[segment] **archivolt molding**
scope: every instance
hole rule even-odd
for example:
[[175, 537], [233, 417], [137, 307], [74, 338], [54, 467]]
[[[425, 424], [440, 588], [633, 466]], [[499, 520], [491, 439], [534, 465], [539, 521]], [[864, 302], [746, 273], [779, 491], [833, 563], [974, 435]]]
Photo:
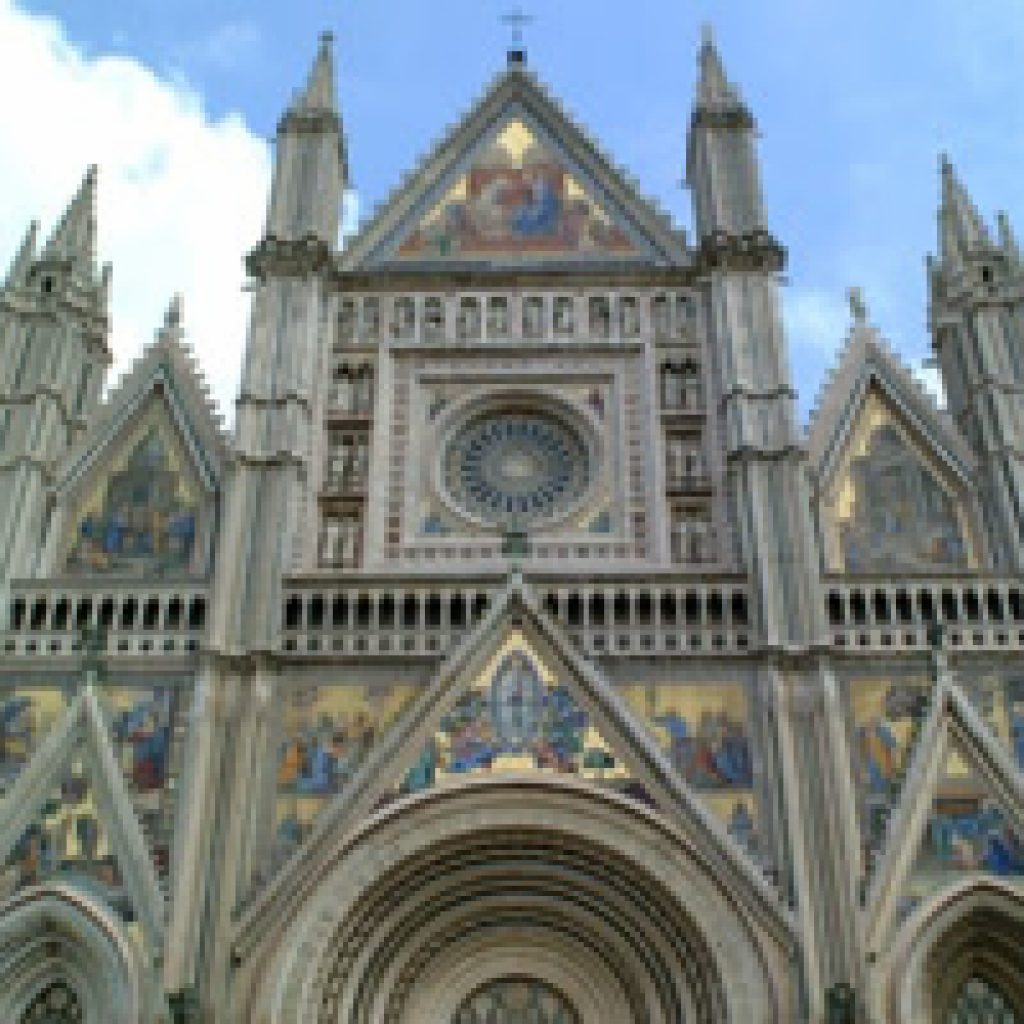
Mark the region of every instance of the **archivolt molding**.
[[866, 948], [869, 956], [881, 954], [890, 933], [899, 896], [910, 876], [931, 812], [942, 769], [950, 749], [956, 749], [987, 784], [1017, 830], [1024, 832], [1024, 783], [1007, 752], [991, 733], [960, 687], [948, 674], [940, 674], [932, 704], [915, 749], [899, 804], [892, 818], [886, 845], [866, 900], [865, 925]]
[[101, 903], [69, 885], [43, 885], [24, 890], [0, 906], [0, 1020], [16, 1022], [38, 993], [48, 985], [63, 980], [78, 996], [87, 1022], [127, 1024], [153, 1019], [150, 995], [152, 978], [147, 979], [143, 958], [113, 913]]
[[[650, 809], [586, 782], [510, 776], [443, 787], [391, 804], [344, 841], [312, 885], [309, 898], [290, 924], [272, 931], [268, 947], [245, 964], [235, 979], [236, 1019], [270, 1022], [443, 1019], [419, 1012], [465, 996], [486, 970], [476, 952], [493, 964], [523, 945], [523, 935], [536, 930], [546, 938], [535, 948], [559, 951], [549, 961], [562, 973], [537, 975], [567, 994], [599, 961], [610, 1007], [646, 1008], [652, 1021], [769, 1021], [794, 1019], [790, 946], [749, 918], [742, 903], [679, 831]], [[590, 1018], [600, 1023], [637, 1018], [633, 1010], [624, 1016]]]
[[78, 748], [82, 749], [84, 767], [95, 790], [98, 816], [110, 832], [113, 847], [145, 936], [154, 951], [162, 946], [166, 908], [150, 853], [110, 743], [107, 727], [94, 687], [88, 683], [69, 706], [61, 720], [56, 723], [23, 770], [0, 806], [0, 864], [4, 863], [55, 787], [59, 787], [70, 762]]
[[319, 879], [325, 875], [346, 837], [371, 817], [375, 806], [401, 782], [426, 740], [472, 678], [482, 669], [512, 622], [541, 657], [561, 669], [598, 729], [652, 794], [661, 812], [682, 832], [691, 853], [709, 872], [718, 876], [749, 917], [784, 945], [794, 940], [793, 918], [779, 905], [777, 894], [722, 826], [676, 774], [661, 749], [632, 716], [625, 703], [599, 670], [574, 650], [519, 577], [514, 577], [473, 631], [445, 661], [428, 687], [370, 753], [348, 787], [322, 814], [309, 837], [240, 921], [235, 944], [237, 954], [244, 959], [255, 953], [267, 934], [278, 931], [312, 898]]
[[870, 993], [874, 1001], [873, 1018], [884, 1024], [926, 1024], [945, 1019], [959, 989], [975, 973], [996, 984], [1019, 1015], [1024, 1015], [1024, 893], [1011, 884], [992, 878], [969, 878], [936, 894], [916, 910], [898, 931], [885, 958], [876, 962]]

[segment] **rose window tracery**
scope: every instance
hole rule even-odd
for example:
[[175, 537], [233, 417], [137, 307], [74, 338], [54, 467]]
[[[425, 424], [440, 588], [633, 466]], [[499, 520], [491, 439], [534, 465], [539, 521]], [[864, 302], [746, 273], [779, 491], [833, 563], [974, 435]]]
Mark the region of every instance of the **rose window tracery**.
[[560, 419], [546, 413], [503, 410], [475, 417], [458, 429], [447, 445], [442, 459], [443, 484], [456, 505], [467, 514], [490, 525], [516, 529], [566, 516], [579, 501], [592, 480], [589, 450], [580, 434]]

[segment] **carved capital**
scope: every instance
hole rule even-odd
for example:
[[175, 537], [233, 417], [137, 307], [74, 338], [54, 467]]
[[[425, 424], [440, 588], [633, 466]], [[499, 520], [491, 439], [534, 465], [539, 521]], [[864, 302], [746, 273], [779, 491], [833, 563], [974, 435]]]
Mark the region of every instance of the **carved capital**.
[[738, 235], [717, 231], [702, 238], [697, 253], [697, 262], [702, 271], [725, 270], [780, 272], [786, 267], [787, 251], [771, 233], [762, 228]]
[[331, 266], [331, 248], [326, 242], [309, 234], [300, 239], [282, 239], [269, 235], [247, 254], [246, 267], [249, 274], [261, 280], [274, 276], [293, 277], [303, 277], [322, 272]]

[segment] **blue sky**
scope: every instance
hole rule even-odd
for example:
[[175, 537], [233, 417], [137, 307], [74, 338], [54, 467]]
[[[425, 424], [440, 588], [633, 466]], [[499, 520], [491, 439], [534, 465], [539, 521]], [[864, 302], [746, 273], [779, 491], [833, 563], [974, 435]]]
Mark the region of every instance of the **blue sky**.
[[[727, 66], [759, 120], [767, 204], [773, 229], [791, 253], [786, 305], [794, 374], [806, 412], [847, 327], [844, 292], [851, 283], [864, 286], [873, 319], [905, 358], [916, 364], [928, 353], [923, 255], [934, 246], [938, 152], [947, 149], [986, 218], [1003, 208], [1024, 234], [1024, 4], [1017, 0], [826, 3], [821, 0], [674, 1], [533, 0], [527, 42], [531, 66], [570, 110], [679, 222], [690, 227], [689, 198], [680, 186], [701, 22], [712, 22]], [[491, 0], [293, 0], [288, 4], [213, 0], [88, 0], [0, 0], [0, 20], [14, 18], [62, 37], [63, 59], [103, 84], [111, 67], [144, 75], [155, 96], [166, 90], [188, 137], [209, 145], [208, 167], [216, 164], [203, 217], [219, 260], [198, 281], [188, 253], [202, 231], [171, 240], [182, 228], [166, 224], [167, 251], [151, 256], [156, 283], [142, 283], [146, 265], [111, 228], [112, 254], [128, 252], [126, 311], [116, 347], [122, 364], [159, 318], [158, 288], [199, 293], [193, 340], [223, 402], [229, 402], [240, 343], [239, 263], [227, 257], [254, 240], [263, 210], [254, 198], [220, 231], [209, 222], [221, 205], [215, 189], [255, 198], [266, 183], [266, 140], [287, 98], [306, 73], [321, 28], [336, 31], [342, 103], [359, 206], [365, 215], [481, 92], [503, 64], [508, 37], [498, 18], [510, 5]], [[33, 180], [24, 198], [8, 190], [0, 200], [0, 261], [5, 262], [29, 216], [54, 216], [82, 168], [70, 165], [52, 174], [52, 196]], [[148, 159], [122, 175], [115, 164], [123, 144], [103, 141], [111, 129], [100, 126], [93, 135], [113, 152], [109, 189], [100, 211], [120, 224], [119, 199], [148, 167], [154, 174], [184, 163], [177, 136], [152, 141]], [[216, 320], [213, 279], [232, 291], [232, 319]], [[39, 128], [24, 127], [28, 137], [7, 142], [16, 152], [30, 152]], [[73, 155], [88, 163], [88, 137], [77, 140]], [[143, 202], [132, 224], [141, 236]], [[137, 93], [119, 85], [119, 103]], [[115, 316], [121, 276], [115, 262]], [[152, 311], [136, 309], [144, 293]], [[158, 122], [139, 130], [158, 133]], [[169, 195], [188, 196], [183, 185]]]

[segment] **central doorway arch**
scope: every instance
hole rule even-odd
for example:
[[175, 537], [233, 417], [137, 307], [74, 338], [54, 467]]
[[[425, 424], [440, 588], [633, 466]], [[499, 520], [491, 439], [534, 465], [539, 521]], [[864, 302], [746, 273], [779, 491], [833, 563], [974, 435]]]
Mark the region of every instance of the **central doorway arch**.
[[236, 1019], [282, 1024], [456, 1022], [477, 993], [493, 991], [508, 979], [528, 979], [541, 992], [558, 993], [570, 1024], [577, 1018], [587, 1024], [727, 1024], [761, 1024], [793, 1017], [793, 939], [768, 906], [758, 906], [733, 887], [721, 866], [697, 855], [680, 831], [649, 807], [586, 782], [548, 777], [471, 779], [392, 802], [350, 835], [333, 840], [329, 859], [310, 869], [290, 920], [267, 923], [263, 948], [246, 957], [236, 977]]

